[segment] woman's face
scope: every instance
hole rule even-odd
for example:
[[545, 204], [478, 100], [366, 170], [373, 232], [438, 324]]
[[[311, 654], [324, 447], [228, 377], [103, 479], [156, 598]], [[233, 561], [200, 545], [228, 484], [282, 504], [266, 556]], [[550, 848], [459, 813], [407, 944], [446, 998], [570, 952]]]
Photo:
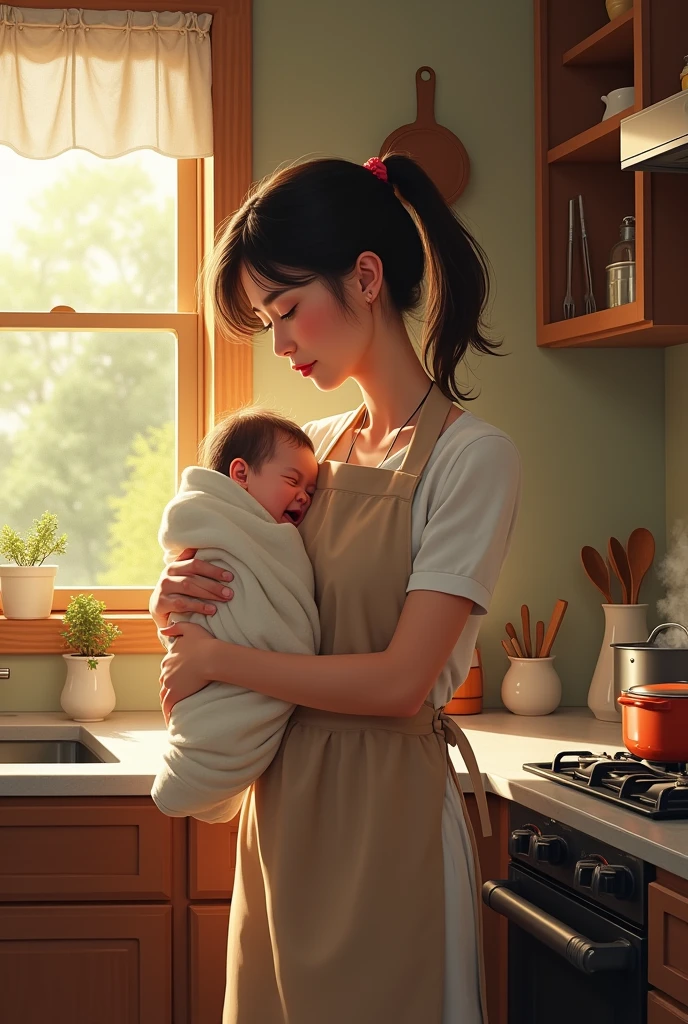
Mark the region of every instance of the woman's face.
[[294, 370], [311, 379], [318, 389], [324, 391], [334, 390], [350, 377], [354, 376], [365, 358], [373, 339], [373, 318], [358, 275], [354, 273], [343, 282], [352, 313], [347, 317], [326, 285], [317, 279], [305, 285], [288, 288], [268, 282], [256, 283], [245, 268], [242, 272], [242, 283], [251, 305], [265, 327], [272, 331], [274, 351], [276, 355], [288, 358]]

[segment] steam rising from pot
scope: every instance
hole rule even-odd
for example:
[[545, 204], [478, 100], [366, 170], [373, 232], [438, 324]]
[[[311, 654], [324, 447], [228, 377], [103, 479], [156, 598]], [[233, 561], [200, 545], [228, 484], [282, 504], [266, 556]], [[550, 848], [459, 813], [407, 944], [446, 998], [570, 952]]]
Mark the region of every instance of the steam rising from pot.
[[[683, 520], [679, 520], [674, 523], [670, 544], [667, 553], [657, 566], [657, 575], [660, 581], [666, 588], [666, 597], [658, 600], [657, 609], [663, 622], [677, 622], [688, 626], [688, 530]], [[654, 641], [660, 647], [684, 648], [688, 647], [688, 639], [683, 631], [675, 628], [660, 633]]]

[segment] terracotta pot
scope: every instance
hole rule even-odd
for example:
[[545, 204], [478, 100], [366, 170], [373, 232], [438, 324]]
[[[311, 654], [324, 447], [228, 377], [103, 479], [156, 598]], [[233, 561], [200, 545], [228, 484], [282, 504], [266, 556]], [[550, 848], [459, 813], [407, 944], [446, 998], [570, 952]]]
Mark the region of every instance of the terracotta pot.
[[688, 682], [679, 682], [650, 684], [642, 687], [632, 687], [616, 699], [622, 709], [623, 742], [631, 753], [645, 760], [662, 763], [688, 762]]

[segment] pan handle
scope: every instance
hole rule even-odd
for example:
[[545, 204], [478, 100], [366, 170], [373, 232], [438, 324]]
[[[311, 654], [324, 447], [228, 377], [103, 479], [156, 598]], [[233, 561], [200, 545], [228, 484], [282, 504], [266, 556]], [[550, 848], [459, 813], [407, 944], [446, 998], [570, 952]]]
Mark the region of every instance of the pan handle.
[[606, 943], [593, 941], [568, 927], [512, 890], [510, 881], [504, 880], [493, 880], [484, 882], [482, 889], [482, 898], [487, 905], [561, 956], [581, 972], [588, 974], [602, 972], [631, 970], [635, 962], [635, 954], [631, 944], [626, 938]]
[[634, 707], [644, 710], [666, 713], [670, 712], [671, 708], [671, 701], [658, 698], [638, 696], [629, 697], [626, 693], [622, 693], [617, 698], [617, 703], [625, 706]]
[[652, 643], [658, 634], [669, 628], [675, 627], [683, 630], [688, 636], [688, 628], [683, 624], [672, 622], [664, 623], [657, 626], [653, 629], [648, 639], [647, 643]]

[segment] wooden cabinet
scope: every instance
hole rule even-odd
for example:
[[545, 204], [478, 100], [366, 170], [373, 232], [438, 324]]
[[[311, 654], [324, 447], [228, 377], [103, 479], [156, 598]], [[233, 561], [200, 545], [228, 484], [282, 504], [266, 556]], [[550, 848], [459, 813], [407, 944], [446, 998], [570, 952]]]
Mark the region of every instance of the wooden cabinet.
[[[681, 282], [688, 218], [688, 181], [684, 175], [621, 171], [620, 164], [620, 121], [632, 108], [602, 121], [604, 109], [600, 97], [617, 88], [634, 85], [636, 111], [680, 91], [679, 77], [688, 38], [688, 4], [683, 0], [635, 0], [632, 10], [609, 22], [602, 0], [536, 0], [536, 240], [537, 344], [552, 347], [585, 346], [660, 346], [684, 343], [688, 333], [688, 298]], [[606, 267], [624, 215], [636, 217], [636, 302], [606, 309]], [[584, 285], [578, 216], [574, 220], [573, 287], [576, 317], [564, 318], [569, 198], [583, 197], [597, 311], [585, 314], [583, 304]]]
[[650, 993], [648, 1000], [648, 1024], [688, 1024], [688, 882], [658, 869], [656, 881], [649, 885], [648, 904], [649, 923], [648, 932], [648, 981], [659, 991]]
[[7, 906], [0, 908], [0, 1014], [3, 1024], [27, 1024], [31, 1022], [47, 1021], [62, 1024], [171, 1024], [171, 907], [164, 905], [53, 905]]
[[[227, 931], [236, 860], [238, 821], [210, 826], [192, 819], [169, 819], [160, 813], [149, 798], [112, 798], [0, 798], [0, 1021], [4, 1024], [27, 1024], [50, 1019], [51, 1024], [220, 1024], [225, 987]], [[484, 943], [491, 1024], [506, 1024], [506, 920], [486, 909], [484, 916]], [[507, 801], [488, 795], [494, 834], [488, 841], [480, 838], [476, 802], [470, 793], [465, 799], [476, 831], [483, 877], [505, 877], [507, 861]]]

